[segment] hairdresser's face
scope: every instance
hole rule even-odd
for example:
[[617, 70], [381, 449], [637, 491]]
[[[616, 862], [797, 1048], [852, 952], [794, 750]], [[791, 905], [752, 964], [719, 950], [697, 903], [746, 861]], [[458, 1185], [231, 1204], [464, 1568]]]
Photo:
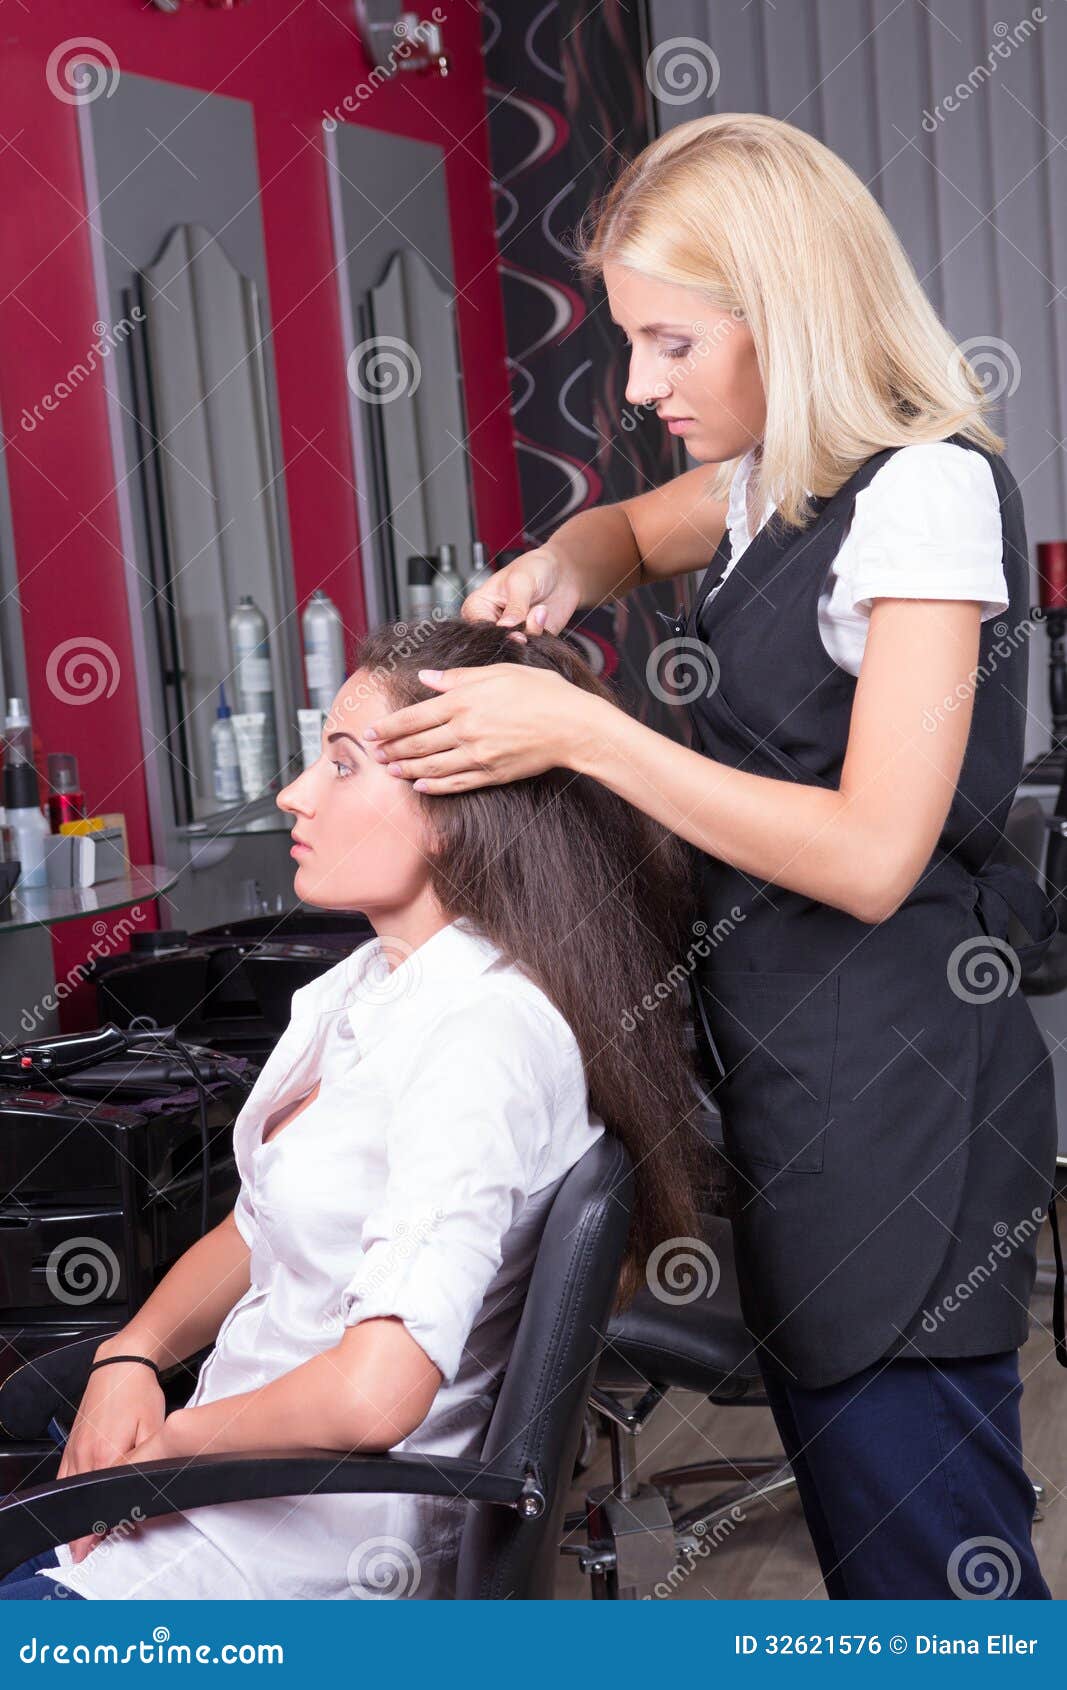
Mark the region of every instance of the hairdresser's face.
[[752, 335], [746, 323], [713, 306], [701, 292], [649, 278], [619, 263], [606, 262], [603, 270], [611, 316], [625, 331], [632, 348], [625, 398], [629, 406], [653, 408], [665, 423], [678, 420], [670, 432], [680, 435], [688, 452], [701, 462], [722, 462], [740, 455], [762, 438], [766, 415], [766, 403]]
[[425, 895], [428, 884], [427, 842], [424, 806], [408, 781], [395, 779], [373, 755], [373, 741], [361, 746], [364, 729], [389, 714], [393, 707], [365, 673], [357, 671], [340, 690], [325, 721], [320, 758], [277, 796], [278, 807], [294, 816], [292, 854], [297, 865], [294, 890], [302, 902], [331, 909], [364, 911], [378, 932], [397, 930], [395, 917]]

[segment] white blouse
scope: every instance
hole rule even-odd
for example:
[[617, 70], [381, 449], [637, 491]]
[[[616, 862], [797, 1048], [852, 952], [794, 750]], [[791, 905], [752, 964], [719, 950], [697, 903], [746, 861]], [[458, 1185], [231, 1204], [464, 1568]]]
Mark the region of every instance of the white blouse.
[[[982, 622], [1008, 610], [1009, 596], [1002, 563], [1003, 537], [998, 494], [990, 465], [982, 453], [945, 441], [908, 445], [895, 452], [856, 496], [851, 521], [819, 599], [819, 625], [823, 647], [839, 666], [858, 677], [864, 652], [872, 603], [876, 597], [968, 599], [982, 601]], [[725, 573], [703, 602], [712, 600], [750, 542], [746, 491], [755, 461], [755, 446], [737, 463], [729, 494], [727, 524], [732, 552]], [[775, 504], [769, 498], [760, 525], [769, 519]]]
[[[379, 1316], [398, 1315], [444, 1377], [425, 1421], [395, 1450], [477, 1458], [507, 1360], [545, 1218], [563, 1176], [605, 1130], [601, 1118], [590, 1112], [583, 1062], [571, 1028], [539, 986], [463, 919], [445, 926], [388, 973], [374, 940], [292, 996], [292, 1017], [234, 1125], [234, 1148], [241, 1184], [234, 1217], [250, 1249], [250, 1288], [225, 1317], [189, 1406], [253, 1390], [337, 1344], [345, 1327]], [[354, 1494], [266, 1499], [205, 1507], [115, 1528], [76, 1567], [62, 1544], [58, 1567], [41, 1571], [91, 1599], [189, 1598], [331, 1599], [449, 1596], [466, 1506], [462, 1499]], [[317, 1078], [322, 1084], [312, 1103], [264, 1144], [264, 1122], [311, 1091]]]

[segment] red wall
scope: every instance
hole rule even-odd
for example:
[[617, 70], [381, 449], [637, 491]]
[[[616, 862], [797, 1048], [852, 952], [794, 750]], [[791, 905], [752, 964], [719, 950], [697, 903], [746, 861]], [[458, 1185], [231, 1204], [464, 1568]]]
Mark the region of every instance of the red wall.
[[[244, 99], [254, 106], [291, 539], [298, 595], [302, 601], [325, 573], [350, 630], [364, 627], [358, 560], [359, 541], [321, 120], [364, 81], [370, 68], [356, 34], [351, 0], [250, 0], [232, 12], [191, 4], [172, 17], [139, 0], [99, 0], [84, 8], [63, 0], [34, 0], [32, 8], [5, 5], [0, 24], [0, 388], [34, 726], [45, 749], [75, 751], [91, 808], [125, 811], [134, 861], [152, 859], [135, 683], [102, 375], [98, 371], [28, 433], [18, 422], [88, 352], [97, 320], [74, 107], [54, 95], [45, 76], [49, 55], [63, 43], [90, 36], [109, 48], [120, 70]], [[446, 78], [402, 72], [372, 91], [349, 120], [436, 143], [444, 147], [478, 526], [491, 552], [515, 543], [522, 525], [510, 420], [503, 317], [497, 276], [478, 7], [449, 7], [443, 31], [452, 69]], [[105, 642], [117, 656], [118, 686], [88, 708], [54, 697], [44, 678], [48, 656], [61, 641], [87, 636]], [[88, 953], [88, 923], [56, 929], [57, 975]]]

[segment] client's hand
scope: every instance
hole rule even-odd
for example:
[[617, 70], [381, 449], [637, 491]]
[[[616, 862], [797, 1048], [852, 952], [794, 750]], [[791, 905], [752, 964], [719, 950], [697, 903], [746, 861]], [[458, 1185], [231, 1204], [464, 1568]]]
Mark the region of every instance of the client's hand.
[[[166, 1415], [166, 1397], [154, 1373], [142, 1364], [117, 1362], [91, 1373], [57, 1472], [58, 1479], [121, 1464], [124, 1458], [160, 1430]], [[70, 1542], [72, 1560], [78, 1564], [100, 1541], [99, 1535], [93, 1533]]]

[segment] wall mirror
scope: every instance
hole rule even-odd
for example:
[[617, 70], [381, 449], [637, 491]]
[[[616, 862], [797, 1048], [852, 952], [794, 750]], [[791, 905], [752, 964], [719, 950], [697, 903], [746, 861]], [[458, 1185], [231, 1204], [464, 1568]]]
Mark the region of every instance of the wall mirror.
[[461, 574], [468, 570], [475, 531], [462, 369], [456, 325], [454, 272], [442, 148], [342, 122], [324, 130], [337, 263], [365, 596], [370, 626], [405, 617], [408, 556], [434, 553], [443, 542], [455, 545]]
[[[291, 600], [285, 589], [274, 456], [264, 362], [264, 337], [257, 284], [232, 263], [220, 242], [203, 226], [182, 223], [169, 232], [155, 261], [135, 274], [125, 304], [135, 328], [129, 339], [138, 434], [138, 460], [151, 567], [151, 623], [158, 649], [175, 817], [180, 826], [222, 808], [213, 791], [211, 740], [221, 683], [232, 711], [260, 709], [269, 717], [265, 753], [277, 778], [297, 750]], [[262, 614], [268, 633], [269, 670], [261, 654], [253, 693], [242, 690], [253, 671], [235, 667], [229, 619], [246, 594]]]

